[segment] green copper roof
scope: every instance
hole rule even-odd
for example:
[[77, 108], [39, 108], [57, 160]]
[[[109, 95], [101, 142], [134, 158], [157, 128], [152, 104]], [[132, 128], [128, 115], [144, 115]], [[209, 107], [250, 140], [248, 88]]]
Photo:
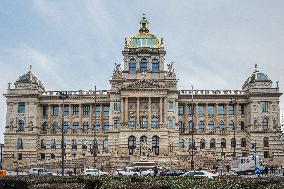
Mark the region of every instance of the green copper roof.
[[161, 46], [161, 40], [156, 36], [150, 33], [148, 27], [149, 21], [148, 23], [147, 19], [143, 16], [140, 22], [140, 26], [139, 33], [129, 39], [128, 39], [126, 43], [129, 48], [149, 47], [153, 48], [157, 48]]

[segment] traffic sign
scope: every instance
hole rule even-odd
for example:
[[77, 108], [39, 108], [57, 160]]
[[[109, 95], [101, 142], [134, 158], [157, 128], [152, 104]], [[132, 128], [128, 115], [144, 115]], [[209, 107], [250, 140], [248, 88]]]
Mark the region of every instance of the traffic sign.
[[255, 174], [259, 176], [261, 174], [261, 170], [257, 167], [255, 169]]

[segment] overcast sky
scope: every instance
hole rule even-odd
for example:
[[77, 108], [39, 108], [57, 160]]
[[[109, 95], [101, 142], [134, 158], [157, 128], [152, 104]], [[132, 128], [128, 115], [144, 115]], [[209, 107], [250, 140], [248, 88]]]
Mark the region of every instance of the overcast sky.
[[[254, 64], [258, 64], [259, 70], [269, 75], [273, 82], [279, 81], [280, 90], [284, 92], [284, 0], [205, 0], [165, 1], [108, 0], [51, 0], [47, 1], [41, 0], [28, 1], [24, 0], [1, 0], [0, 11], [0, 94], [6, 93], [8, 81], [14, 83], [17, 77], [27, 72], [31, 63], [34, 73], [43, 83], [47, 90], [85, 90], [94, 89], [95, 84], [100, 89], [110, 89], [109, 82], [115, 62], [123, 63], [122, 51], [125, 37], [133, 35], [138, 32], [140, 18], [144, 12], [150, 23], [150, 32], [164, 38], [166, 52], [166, 64], [173, 61], [176, 73], [179, 80], [178, 89], [189, 89], [192, 83], [195, 89], [240, 89], [247, 78], [254, 71]], [[6, 107], [5, 97], [1, 95], [0, 100], [0, 141], [3, 142], [3, 134], [5, 125]], [[284, 97], [281, 97], [281, 109], [284, 109]]]

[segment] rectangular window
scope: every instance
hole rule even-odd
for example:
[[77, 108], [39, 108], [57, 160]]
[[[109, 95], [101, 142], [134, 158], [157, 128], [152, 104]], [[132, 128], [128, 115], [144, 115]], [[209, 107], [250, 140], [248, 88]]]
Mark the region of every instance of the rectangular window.
[[179, 105], [178, 108], [178, 115], [184, 115], [184, 105]]
[[245, 105], [244, 104], [240, 104], [239, 107], [239, 114], [241, 114], [241, 115], [245, 114]]
[[94, 108], [94, 113], [96, 116], [100, 116], [100, 108], [101, 107], [97, 106], [95, 107]]
[[168, 103], [168, 107], [169, 111], [173, 111], [174, 109], [174, 102], [173, 101], [169, 101]]
[[269, 151], [264, 151], [264, 158], [269, 158]]
[[228, 111], [229, 115], [234, 115], [235, 113], [235, 106], [233, 105], [229, 105], [228, 107]]
[[90, 107], [89, 105], [83, 105], [83, 115], [89, 115]]
[[19, 153], [17, 154], [18, 160], [22, 160], [22, 153]]
[[260, 103], [262, 113], [263, 112], [268, 112], [268, 101], [262, 101]]
[[42, 153], [40, 155], [41, 160], [45, 160], [45, 155], [46, 154]]
[[18, 105], [18, 113], [25, 113], [25, 103], [23, 102], [19, 102]]
[[79, 115], [79, 111], [80, 113], [79, 109], [79, 105], [73, 105], [73, 115]]
[[204, 105], [198, 105], [198, 115], [204, 115]]
[[189, 115], [194, 115], [193, 105], [189, 105]]
[[109, 106], [104, 106], [103, 110], [104, 112], [104, 116], [109, 116]]
[[121, 126], [120, 125], [119, 120], [115, 119], [114, 122], [114, 128], [117, 129]]
[[64, 105], [64, 116], [68, 116], [69, 114], [69, 105]]
[[223, 105], [218, 105], [218, 111], [219, 115], [225, 115], [225, 106]]
[[120, 101], [115, 101], [117, 102], [114, 102], [113, 106], [114, 104], [114, 111], [120, 111]]
[[42, 112], [43, 116], [48, 116], [48, 105], [47, 107], [46, 105], [42, 107]]
[[59, 106], [57, 105], [53, 105], [53, 116], [58, 116], [59, 110]]
[[214, 105], [208, 105], [208, 115], [214, 115]]

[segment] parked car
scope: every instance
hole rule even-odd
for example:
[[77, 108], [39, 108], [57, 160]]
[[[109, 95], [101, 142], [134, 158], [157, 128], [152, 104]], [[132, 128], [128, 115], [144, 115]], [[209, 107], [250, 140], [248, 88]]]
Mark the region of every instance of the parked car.
[[132, 168], [127, 168], [125, 169], [118, 169], [113, 173], [116, 175], [133, 176], [139, 176], [141, 175], [139, 171]]
[[169, 170], [160, 171], [158, 175], [161, 176], [179, 176], [183, 174], [184, 174], [184, 172], [180, 170], [171, 169]]
[[153, 169], [147, 169], [149, 170], [141, 171], [141, 175], [144, 176], [154, 176], [155, 174]]
[[226, 176], [237, 176], [238, 174], [237, 173], [233, 171], [228, 171], [230, 172], [224, 172], [223, 175]]
[[29, 171], [29, 175], [42, 175], [51, 176], [55, 176], [58, 174], [49, 171], [45, 168], [31, 168]]
[[214, 177], [219, 176], [219, 174], [217, 173], [212, 173], [207, 171], [203, 171], [203, 170], [201, 171], [189, 171], [185, 173], [182, 175], [180, 176], [197, 177], [206, 177], [212, 179]]
[[84, 175], [89, 176], [99, 176], [108, 175], [109, 173], [102, 171], [98, 169], [85, 169], [84, 171]]

